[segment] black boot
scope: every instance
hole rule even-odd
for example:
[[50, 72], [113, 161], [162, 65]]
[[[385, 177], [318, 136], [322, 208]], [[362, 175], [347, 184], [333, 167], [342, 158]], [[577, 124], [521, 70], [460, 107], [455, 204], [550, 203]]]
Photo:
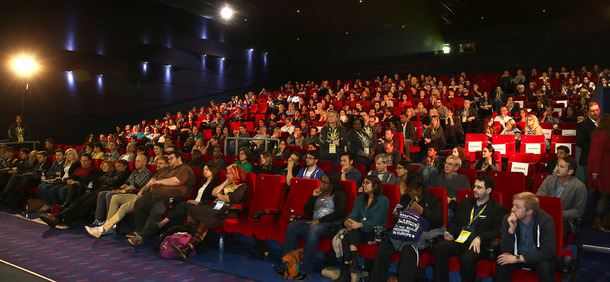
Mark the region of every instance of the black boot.
[[193, 246], [189, 243], [184, 247], [179, 247], [173, 244], [171, 246], [173, 250], [177, 252], [180, 256], [181, 260], [185, 260], [189, 257], [188, 256], [193, 249]]
[[352, 273], [360, 273], [359, 261], [358, 258], [358, 252], [356, 251], [351, 251], [351, 257], [352, 259], [350, 265], [349, 272]]
[[186, 246], [182, 247], [181, 247], [174, 245], [171, 246], [181, 257], [182, 260], [186, 260], [191, 251], [197, 247], [206, 236], [208, 229], [208, 228], [202, 225], [200, 225], [197, 231], [197, 233], [193, 234], [189, 242]]
[[350, 282], [351, 280], [350, 268], [350, 264], [347, 264], [343, 263], [340, 270], [340, 274], [338, 278], [333, 281], [335, 282]]

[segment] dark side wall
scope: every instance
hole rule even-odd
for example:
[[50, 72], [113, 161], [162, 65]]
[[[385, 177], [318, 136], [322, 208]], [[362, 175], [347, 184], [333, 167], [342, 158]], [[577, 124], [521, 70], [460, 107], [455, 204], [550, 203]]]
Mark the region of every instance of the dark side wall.
[[[138, 123], [143, 119], [152, 119], [163, 116], [165, 112], [185, 111], [193, 106], [207, 105], [211, 99], [226, 101], [233, 95], [242, 95], [248, 91], [259, 88], [270, 76], [266, 53], [232, 45], [223, 25], [152, 1], [141, 0], [119, 1], [41, 1], [25, 0], [4, 3], [0, 25], [0, 46], [2, 61], [8, 63], [17, 54], [23, 52], [35, 54], [42, 67], [37, 74], [28, 79], [17, 77], [8, 67], [0, 72], [0, 139], [4, 139], [9, 125], [21, 111], [21, 102], [24, 95], [24, 119], [31, 129], [34, 139], [52, 138], [61, 143], [80, 143], [87, 133], [111, 132], [115, 124]], [[24, 93], [25, 83], [29, 81], [29, 90]]]
[[[322, 79], [341, 80], [369, 79], [379, 75], [399, 73], [404, 76], [408, 73], [442, 75], [458, 74], [463, 71], [473, 74], [499, 72], [506, 70], [513, 72], [520, 68], [528, 71], [534, 68], [546, 70], [547, 66], [575, 68], [597, 64], [608, 66], [607, 54], [610, 49], [610, 20], [601, 10], [599, 15], [590, 15], [585, 18], [576, 18], [539, 22], [525, 19], [519, 22], [498, 26], [486, 26], [442, 33], [441, 36], [433, 36], [434, 32], [422, 35], [415, 32], [400, 30], [389, 36], [378, 38], [372, 35], [368, 38], [352, 42], [308, 46], [303, 48], [302, 56], [307, 59], [293, 58], [293, 65], [300, 66], [291, 70], [291, 80]], [[458, 42], [476, 40], [476, 54], [457, 54]], [[453, 53], [446, 55], [433, 55], [434, 44], [449, 43]]]

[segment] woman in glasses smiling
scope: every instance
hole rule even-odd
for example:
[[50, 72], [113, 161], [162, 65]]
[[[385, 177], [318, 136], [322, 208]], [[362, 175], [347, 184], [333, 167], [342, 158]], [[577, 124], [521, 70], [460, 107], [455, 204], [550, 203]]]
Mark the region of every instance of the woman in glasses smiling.
[[358, 256], [358, 245], [362, 243], [375, 240], [375, 236], [374, 227], [386, 225], [389, 206], [389, 199], [383, 195], [382, 183], [377, 176], [367, 176], [361, 185], [364, 193], [356, 198], [352, 211], [345, 221], [345, 225], [348, 231], [343, 240], [343, 258], [344, 264], [342, 265], [340, 277], [335, 281], [350, 281], [350, 273], [359, 273]]

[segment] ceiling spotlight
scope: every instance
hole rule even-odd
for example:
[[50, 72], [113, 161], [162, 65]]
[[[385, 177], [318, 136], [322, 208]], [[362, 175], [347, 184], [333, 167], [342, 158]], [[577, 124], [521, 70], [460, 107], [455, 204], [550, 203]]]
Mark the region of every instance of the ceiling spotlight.
[[220, 59], [224, 61], [226, 59], [223, 57]]
[[347, 35], [350, 33], [348, 32], [344, 33]]
[[221, 9], [220, 13], [222, 18], [227, 20], [231, 18], [233, 16], [234, 12], [230, 7], [226, 6], [225, 7]]
[[300, 10], [298, 8], [296, 12], [299, 13], [300, 13]]
[[252, 48], [248, 50], [251, 52], [253, 52], [255, 50]]
[[446, 45], [442, 47], [443, 53], [445, 54], [449, 54], [451, 50], [449, 45], [448, 44], [444, 44]]
[[14, 59], [13, 58], [12, 65], [14, 71], [20, 75], [27, 76], [37, 71], [38, 67], [38, 66], [35, 62], [31, 57], [22, 56]]

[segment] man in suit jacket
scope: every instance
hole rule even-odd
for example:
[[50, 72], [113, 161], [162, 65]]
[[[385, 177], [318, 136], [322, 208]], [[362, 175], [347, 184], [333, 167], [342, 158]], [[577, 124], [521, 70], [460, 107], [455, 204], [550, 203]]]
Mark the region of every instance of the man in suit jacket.
[[549, 176], [544, 180], [537, 192], [536, 195], [541, 196], [552, 196], [561, 198], [562, 202], [562, 206], [564, 223], [564, 234], [567, 234], [574, 230], [573, 219], [583, 216], [587, 199], [587, 190], [584, 184], [575, 177], [572, 177], [577, 167], [576, 161], [571, 158], [567, 157], [559, 160], [555, 175]]
[[515, 104], [514, 99], [513, 97], [508, 97], [506, 106], [508, 111], [511, 113], [511, 117], [516, 117], [520, 111], [521, 109], [519, 105], [517, 104]]
[[581, 147], [581, 152], [579, 161], [579, 165], [585, 168], [585, 179], [581, 179], [582, 183], [586, 183], [586, 167], [587, 165], [591, 142], [591, 136], [592, 132], [596, 129], [598, 124], [600, 113], [600, 109], [598, 103], [594, 102], [590, 102], [588, 105], [587, 116], [577, 127], [576, 142], [576, 146]]
[[410, 151], [410, 146], [411, 146], [417, 142], [418, 138], [417, 138], [415, 126], [409, 120], [406, 114], [402, 113], [400, 117], [401, 123], [399, 129], [402, 134], [403, 134], [404, 142], [404, 155], [409, 156], [410, 156], [409, 149]]
[[559, 160], [563, 159], [569, 156], [570, 149], [566, 146], [561, 145], [563, 146], [559, 146], [556, 148], [557, 152], [557, 159], [549, 161], [543, 170], [542, 173], [555, 173]]
[[464, 133], [473, 133], [476, 129], [476, 119], [478, 119], [478, 114], [475, 108], [471, 106], [471, 101], [465, 98], [464, 102], [464, 106], [458, 109], [457, 114], [461, 117], [461, 121], [464, 129]]
[[448, 281], [449, 262], [450, 256], [458, 256], [461, 270], [460, 272], [462, 281], [475, 281], [476, 277], [476, 269], [477, 261], [485, 257], [486, 253], [482, 250], [483, 246], [495, 238], [499, 238], [501, 222], [505, 211], [504, 206], [491, 198], [490, 197], [495, 185], [492, 177], [488, 175], [479, 175], [476, 180], [473, 189], [474, 197], [470, 198], [466, 198], [462, 200], [452, 221], [444, 235], [445, 240], [434, 245], [433, 251], [435, 264], [434, 269], [434, 281]]

